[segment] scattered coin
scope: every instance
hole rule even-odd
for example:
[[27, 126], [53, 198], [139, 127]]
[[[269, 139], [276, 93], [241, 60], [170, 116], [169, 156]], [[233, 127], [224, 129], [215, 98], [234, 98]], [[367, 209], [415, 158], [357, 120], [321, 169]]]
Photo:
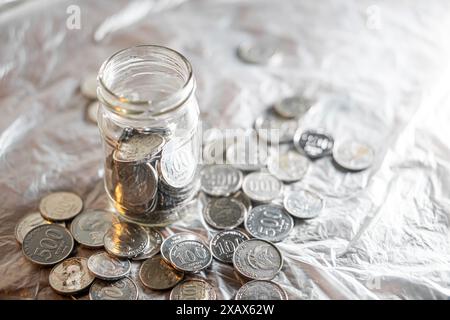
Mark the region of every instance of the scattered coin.
[[99, 103], [98, 101], [94, 101], [89, 103], [86, 109], [86, 119], [92, 123], [95, 124], [97, 124], [98, 116]]
[[299, 118], [306, 114], [306, 112], [310, 109], [312, 105], [312, 101], [304, 97], [300, 96], [293, 96], [283, 99], [274, 105], [274, 110], [281, 116], [287, 118]]
[[52, 265], [57, 264], [69, 256], [73, 249], [74, 245], [74, 240], [67, 229], [57, 224], [44, 224], [36, 227], [27, 233], [24, 238], [22, 249], [25, 256], [27, 258], [34, 263], [42, 265]]
[[142, 283], [149, 288], [155, 290], [163, 290], [171, 288], [178, 284], [184, 277], [184, 273], [175, 269], [167, 263], [158, 255], [144, 261], [141, 266], [139, 272], [139, 276]]
[[69, 192], [56, 192], [48, 195], [43, 198], [40, 203], [39, 208], [41, 213], [44, 218], [53, 221], [62, 221], [71, 219], [80, 213], [83, 207], [83, 202], [81, 198], [77, 195], [73, 193]]
[[228, 196], [235, 192], [239, 190], [242, 184], [243, 179], [243, 175], [241, 171], [228, 165], [211, 165], [203, 167], [201, 174], [201, 182], [202, 190], [207, 194], [213, 196]]
[[175, 244], [185, 240], [191, 240], [202, 241], [200, 237], [198, 235], [188, 232], [183, 232], [179, 233], [173, 234], [165, 239], [162, 244], [160, 249], [162, 258], [167, 262], [171, 263], [170, 258], [170, 252]]
[[259, 239], [251, 239], [241, 243], [236, 249], [233, 258], [233, 264], [235, 269], [244, 277], [257, 280], [271, 280], [278, 274], [282, 267], [283, 263], [281, 252], [271, 243], [267, 241]]
[[197, 279], [190, 280], [186, 280], [178, 285], [174, 288], [172, 290], [170, 294], [170, 300], [216, 300], [217, 296], [215, 291], [213, 287], [207, 282], [203, 280]]
[[213, 255], [216, 259], [222, 262], [227, 263], [232, 263], [233, 255], [235, 251], [239, 244], [249, 239], [249, 237], [244, 233], [240, 231], [236, 230], [227, 230], [218, 233], [213, 237], [210, 243], [210, 248]]
[[152, 228], [144, 228], [148, 235], [148, 242], [147, 246], [142, 253], [141, 253], [135, 257], [131, 258], [134, 260], [142, 260], [150, 258], [157, 254], [160, 250], [161, 245], [163, 241], [163, 237], [160, 232]]
[[148, 133], [146, 134], [141, 133], [137, 134], [134, 134], [127, 138], [121, 141], [119, 145], [117, 150], [113, 153], [114, 160], [122, 162], [137, 161], [145, 159], [150, 159], [152, 158], [161, 151], [165, 143], [164, 137], [158, 134], [154, 133]]
[[276, 154], [272, 155], [268, 162], [268, 168], [271, 173], [280, 180], [284, 182], [292, 182], [297, 181], [303, 178], [307, 171], [309, 167], [309, 160], [295, 151], [291, 150], [287, 152], [282, 154]]
[[[21, 244], [23, 243], [23, 240], [26, 234], [34, 228], [40, 225], [51, 224], [52, 222], [44, 219], [40, 213], [41, 212], [34, 212], [25, 216], [20, 220], [16, 226], [15, 231], [15, 236], [17, 241]], [[58, 224], [65, 228], [65, 224], [63, 222]]]
[[277, 198], [281, 191], [282, 187], [282, 183], [274, 176], [268, 173], [262, 172], [255, 172], [249, 174], [245, 177], [243, 181], [242, 188], [245, 194], [252, 200], [258, 202], [269, 202]]
[[104, 237], [104, 246], [107, 252], [120, 258], [131, 258], [136, 256], [145, 250], [148, 242], [148, 236], [143, 227], [138, 225], [126, 222], [114, 223], [111, 228], [106, 233]]
[[86, 98], [91, 99], [97, 99], [97, 75], [95, 74], [89, 74], [81, 81], [80, 90], [81, 92]]
[[292, 191], [286, 194], [283, 204], [286, 209], [292, 216], [303, 219], [307, 219], [317, 217], [323, 209], [324, 203], [322, 197], [315, 193], [311, 191], [305, 190], [298, 190], [296, 191]]
[[274, 144], [279, 143], [285, 143], [292, 142], [295, 133], [299, 125], [297, 119], [289, 119], [283, 118], [279, 116], [273, 112], [270, 111], [265, 114], [258, 117], [255, 121], [255, 128], [257, 131], [259, 137]]
[[238, 291], [235, 298], [237, 300], [288, 300], [288, 297], [285, 291], [277, 284], [271, 281], [261, 280], [254, 280], [244, 284]]
[[172, 265], [177, 269], [181, 271], [188, 272], [198, 272], [206, 268], [210, 265], [212, 260], [212, 256], [210, 251], [208, 247], [203, 243], [199, 241], [193, 240], [183, 240], [183, 241], [176, 243], [173, 247], [170, 252], [170, 260]]
[[245, 221], [245, 227], [249, 234], [256, 238], [258, 238], [273, 242], [277, 242], [281, 241], [287, 237], [293, 228], [294, 224], [293, 219], [283, 207], [275, 204], [269, 204], [267, 205], [261, 205], [251, 209]]
[[160, 168], [161, 174], [165, 182], [172, 188], [182, 188], [188, 186], [192, 182], [197, 171], [197, 162], [194, 156], [193, 148], [191, 143], [185, 143], [183, 144], [177, 140], [171, 140], [165, 147], [161, 154]]
[[75, 217], [71, 224], [70, 229], [73, 236], [76, 241], [82, 245], [92, 248], [98, 248], [103, 247], [103, 242], [104, 236], [113, 223], [116, 219], [112, 213], [104, 211], [96, 210], [88, 210]]
[[204, 214], [205, 221], [214, 228], [219, 229], [233, 229], [241, 224], [244, 220], [246, 212], [246, 208], [242, 203], [235, 199], [222, 197], [223, 198], [215, 198], [211, 199], [205, 207]]
[[87, 266], [87, 259], [80, 257], [73, 257], [61, 262], [52, 269], [49, 276], [49, 284], [58, 293], [66, 295], [77, 293], [86, 289], [91, 285], [95, 278], [93, 274], [91, 274]]
[[258, 41], [254, 41], [243, 43], [238, 47], [237, 52], [238, 57], [244, 62], [252, 64], [270, 64], [278, 62], [281, 58], [281, 54], [276, 45], [275, 42], [256, 40]]
[[358, 171], [366, 169], [372, 165], [374, 158], [374, 150], [370, 146], [365, 143], [359, 141], [353, 140], [347, 140], [340, 143], [334, 146], [333, 157], [337, 164], [346, 169], [352, 171]]
[[89, 257], [87, 265], [90, 271], [98, 278], [104, 280], [116, 280], [124, 277], [128, 275], [131, 269], [131, 264], [129, 260], [123, 259], [119, 259], [115, 257], [111, 256], [105, 252], [99, 252]]
[[127, 277], [114, 281], [106, 281], [97, 279], [92, 285], [89, 291], [89, 296], [90, 300], [138, 300], [138, 290], [137, 286], [134, 281]]
[[334, 141], [331, 135], [324, 133], [312, 130], [307, 130], [303, 132], [299, 129], [295, 134], [294, 139], [294, 145], [300, 152], [306, 154], [309, 158], [315, 159], [331, 154], [333, 149]]

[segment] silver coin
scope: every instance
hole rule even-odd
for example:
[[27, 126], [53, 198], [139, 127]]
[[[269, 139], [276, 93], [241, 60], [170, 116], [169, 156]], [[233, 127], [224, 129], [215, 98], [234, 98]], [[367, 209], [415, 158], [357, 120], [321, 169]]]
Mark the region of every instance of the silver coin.
[[53, 265], [58, 263], [67, 258], [73, 250], [74, 244], [74, 240], [67, 229], [57, 224], [47, 224], [38, 226], [28, 232], [24, 238], [22, 249], [25, 257], [36, 264], [45, 265]]
[[[40, 213], [41, 212], [33, 212], [23, 217], [17, 224], [15, 228], [15, 236], [17, 241], [21, 244], [23, 243], [23, 240], [26, 234], [34, 228], [40, 225], [51, 224], [52, 222], [44, 219]], [[57, 223], [63, 227], [65, 227], [64, 221], [60, 223]]]
[[97, 99], [97, 74], [88, 74], [85, 78], [82, 79], [80, 86], [80, 90], [83, 96], [84, 96], [89, 99]]
[[268, 168], [271, 174], [272, 174], [280, 180], [284, 182], [293, 182], [302, 179], [308, 170], [309, 166], [309, 160], [295, 151], [290, 150], [285, 153], [281, 154], [275, 154], [270, 157], [268, 163]]
[[292, 191], [286, 194], [283, 203], [286, 209], [292, 216], [303, 219], [308, 219], [316, 217], [320, 214], [324, 206], [324, 202], [321, 196], [311, 191], [305, 190], [298, 190], [296, 191]]
[[232, 263], [234, 253], [239, 244], [249, 239], [249, 237], [244, 233], [240, 231], [236, 230], [228, 230], [217, 233], [211, 240], [210, 245], [211, 251], [214, 257], [218, 260], [225, 263]]
[[143, 227], [138, 225], [126, 222], [114, 223], [111, 228], [106, 233], [104, 237], [104, 246], [107, 252], [120, 258], [131, 258], [136, 256], [145, 250], [148, 242], [148, 236]]
[[238, 57], [244, 62], [252, 64], [270, 64], [279, 62], [281, 58], [281, 54], [277, 47], [275, 42], [256, 40], [258, 41], [254, 41], [243, 43], [238, 47], [237, 52]]
[[333, 149], [334, 141], [333, 137], [330, 135], [325, 133], [312, 130], [307, 130], [303, 132], [299, 129], [295, 134], [294, 139], [294, 145], [300, 152], [305, 154], [312, 159], [316, 159], [321, 157], [326, 156], [331, 154]]
[[147, 228], [144, 228], [147, 233], [148, 237], [148, 243], [144, 251], [135, 257], [131, 258], [134, 260], [143, 260], [152, 257], [157, 254], [160, 250], [161, 245], [163, 241], [163, 237], [161, 233], [155, 229], [146, 227]]
[[266, 166], [267, 161], [272, 151], [265, 141], [261, 142], [258, 142], [255, 138], [254, 141], [250, 141], [246, 144], [247, 143], [235, 143], [229, 146], [226, 151], [226, 158], [227, 164], [230, 164], [236, 168], [243, 171], [255, 171], [260, 169]]
[[299, 125], [297, 120], [293, 119], [289, 119], [283, 118], [270, 111], [265, 114], [258, 117], [255, 121], [255, 128], [257, 131], [259, 137], [267, 141], [274, 143], [285, 143], [292, 142], [295, 133]]
[[201, 187], [204, 192], [209, 195], [214, 196], [228, 196], [235, 192], [239, 190], [242, 184], [243, 179], [243, 175], [241, 171], [228, 165], [211, 165], [203, 167], [201, 171]]
[[172, 248], [169, 255], [170, 257], [171, 264], [178, 270], [186, 272], [198, 272], [208, 267], [211, 263], [212, 259], [212, 255], [208, 247], [203, 243], [199, 241], [193, 240], [183, 240], [183, 241], [176, 243]]
[[94, 275], [91, 274], [87, 266], [87, 259], [82, 257], [73, 257], [61, 262], [52, 269], [49, 276], [49, 284], [55, 291], [61, 294], [74, 294], [83, 291], [89, 287], [95, 279]]
[[90, 300], [138, 300], [138, 290], [137, 286], [134, 281], [127, 277], [121, 279], [114, 281], [95, 280], [91, 287], [89, 291], [89, 296]]
[[217, 300], [217, 295], [213, 287], [207, 282], [203, 280], [199, 279], [192, 279], [190, 280], [186, 280], [178, 285], [174, 288], [172, 290], [170, 294], [170, 300]]
[[130, 273], [131, 268], [131, 264], [129, 260], [123, 259], [119, 259], [110, 255], [105, 252], [99, 252], [89, 257], [87, 265], [90, 271], [98, 278], [105, 280], [116, 280], [122, 278], [126, 276]]
[[287, 118], [299, 118], [306, 114], [309, 109], [310, 109], [312, 105], [312, 101], [304, 97], [300, 96], [293, 96], [283, 99], [274, 105], [274, 110], [281, 116]]
[[233, 258], [233, 265], [236, 271], [246, 278], [258, 280], [271, 280], [278, 274], [282, 267], [283, 261], [281, 253], [275, 245], [267, 241], [260, 239], [251, 239], [241, 243], [236, 249]]
[[347, 140], [340, 143], [334, 147], [333, 153], [333, 157], [337, 164], [344, 168], [348, 170], [354, 171], [358, 171], [366, 169], [372, 165], [374, 158], [374, 150], [368, 145], [366, 143], [354, 140]]
[[281, 241], [287, 237], [291, 231], [294, 225], [293, 219], [283, 207], [273, 204], [266, 205], [262, 205], [255, 207], [249, 212], [245, 221], [245, 227], [249, 234], [256, 238], [258, 238], [273, 242], [277, 242]]
[[133, 161], [137, 161], [145, 159], [150, 159], [161, 151], [165, 143], [165, 139], [160, 135], [155, 133], [151, 133], [145, 134], [139, 133], [141, 134], [134, 134], [127, 139], [120, 142], [118, 149], [114, 152], [113, 157], [115, 161], [126, 162]]
[[161, 154], [160, 168], [161, 174], [165, 182], [170, 186], [174, 188], [182, 188], [188, 185], [192, 182], [197, 171], [197, 161], [196, 161], [191, 143], [185, 143], [180, 146], [181, 142], [172, 139], [165, 147]]
[[43, 217], [48, 220], [55, 221], [61, 221], [68, 220], [73, 218], [80, 213], [83, 207], [83, 202], [81, 198], [76, 194], [71, 192], [54, 192], [44, 197], [41, 201], [39, 205], [39, 210]]
[[227, 230], [232, 229], [240, 225], [244, 220], [246, 212], [246, 208], [242, 203], [235, 199], [222, 197], [223, 198], [215, 198], [211, 199], [205, 207], [204, 212], [204, 216], [205, 220], [208, 224], [214, 228], [219, 229], [223, 229]]
[[166, 262], [158, 255], [144, 261], [141, 266], [139, 270], [139, 277], [142, 283], [147, 287], [153, 290], [162, 290], [169, 289], [173, 287], [179, 283], [184, 277], [184, 273], [175, 269]]
[[252, 204], [250, 199], [246, 196], [244, 192], [240, 191], [238, 191], [238, 192], [232, 195], [232, 198], [237, 200], [241, 202], [245, 207], [247, 212], [252, 208]]
[[241, 287], [236, 294], [235, 299], [238, 300], [288, 300], [288, 297], [285, 291], [277, 284], [275, 282], [263, 280], [255, 280], [248, 282]]
[[98, 210], [87, 210], [76, 217], [71, 224], [70, 229], [73, 236], [76, 241], [81, 244], [87, 247], [94, 248], [98, 248], [103, 247], [103, 240], [104, 236], [108, 229], [112, 226], [113, 222], [117, 220], [112, 213]]
[[198, 235], [188, 232], [183, 232], [179, 233], [175, 233], [168, 237], [163, 241], [160, 249], [162, 258], [166, 261], [170, 263], [170, 252], [175, 244], [185, 240], [193, 240], [202, 241], [200, 237]]
[[244, 193], [252, 200], [258, 202], [269, 202], [275, 199], [279, 196], [283, 186], [281, 182], [274, 176], [268, 173], [262, 172], [255, 172], [247, 175], [244, 179], [242, 186]]
[[94, 101], [89, 103], [86, 109], [86, 119], [90, 122], [94, 124], [97, 124], [98, 111], [99, 107], [99, 103], [98, 101]]

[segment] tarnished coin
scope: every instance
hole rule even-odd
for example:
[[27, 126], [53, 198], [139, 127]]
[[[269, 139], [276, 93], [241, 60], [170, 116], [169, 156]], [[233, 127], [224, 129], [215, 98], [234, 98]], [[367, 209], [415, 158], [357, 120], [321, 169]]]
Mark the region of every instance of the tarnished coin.
[[281, 58], [281, 53], [278, 49], [275, 42], [257, 40], [255, 41], [247, 42], [242, 44], [238, 46], [237, 53], [238, 57], [244, 62], [252, 64], [268, 64], [277, 63]]
[[[40, 225], [51, 224], [52, 222], [44, 219], [40, 213], [38, 212], [34, 212], [25, 216], [20, 220], [16, 226], [15, 231], [15, 236], [17, 241], [21, 244], [23, 243], [23, 240], [26, 234], [34, 228]], [[63, 227], [66, 225], [62, 222], [63, 223], [57, 223]]]
[[223, 229], [227, 230], [232, 229], [240, 225], [244, 220], [246, 209], [242, 203], [235, 199], [222, 197], [223, 198], [215, 198], [211, 199], [205, 207], [204, 212], [204, 216], [205, 220], [208, 224], [214, 228], [219, 229]]
[[328, 134], [312, 130], [307, 130], [303, 132], [299, 129], [295, 134], [294, 139], [294, 145], [300, 152], [305, 154], [309, 157], [313, 159], [319, 158], [331, 154], [333, 149], [334, 141], [333, 137]]
[[62, 221], [71, 219], [81, 212], [83, 206], [83, 202], [81, 198], [77, 195], [73, 193], [69, 192], [56, 192], [48, 195], [43, 198], [40, 203], [39, 208], [41, 213], [44, 218], [53, 221]]
[[255, 172], [247, 175], [244, 179], [242, 186], [244, 193], [252, 200], [258, 202], [270, 202], [278, 197], [283, 187], [281, 182], [274, 176], [268, 173], [262, 172]]
[[210, 245], [211, 251], [214, 257], [218, 260], [225, 263], [232, 263], [233, 255], [235, 251], [239, 244], [249, 239], [249, 237], [244, 233], [240, 231], [236, 230], [228, 230], [217, 233], [211, 240]]
[[262, 205], [252, 208], [249, 212], [245, 221], [245, 227], [249, 234], [256, 238], [263, 239], [272, 242], [277, 242], [281, 241], [287, 237], [293, 228], [294, 224], [293, 219], [283, 207], [275, 204], [270, 204], [266, 205]]
[[265, 167], [268, 159], [272, 151], [270, 147], [268, 146], [266, 141], [262, 141], [258, 142], [256, 138], [246, 143], [235, 143], [229, 146], [226, 151], [226, 156], [227, 164], [230, 164], [236, 168], [243, 171], [255, 171]]
[[274, 110], [281, 116], [287, 118], [299, 118], [306, 114], [306, 112], [310, 109], [312, 105], [312, 101], [304, 97], [300, 96], [290, 96], [292, 97], [285, 98], [280, 101], [274, 105]]
[[181, 271], [188, 272], [198, 272], [208, 267], [211, 263], [212, 259], [212, 255], [209, 248], [203, 243], [199, 241], [193, 240], [183, 240], [183, 241], [176, 243], [173, 247], [170, 252], [170, 260], [172, 265], [177, 269]]
[[228, 196], [235, 192], [239, 190], [242, 184], [243, 178], [242, 172], [235, 168], [229, 165], [211, 165], [203, 167], [201, 171], [201, 187], [204, 192], [209, 195], [214, 196]]
[[143, 227], [139, 226], [139, 225], [126, 222], [114, 223], [111, 228], [106, 233], [104, 237], [104, 246], [107, 252], [120, 258], [131, 258], [136, 256], [145, 250], [148, 242], [148, 236]]
[[86, 109], [86, 119], [92, 123], [95, 124], [97, 124], [98, 111], [99, 107], [99, 103], [98, 101], [94, 101], [89, 103]]
[[163, 290], [171, 288], [178, 284], [184, 277], [184, 273], [175, 269], [167, 263], [158, 255], [144, 261], [141, 266], [139, 272], [139, 276], [142, 283], [149, 288], [155, 290]]
[[303, 178], [307, 171], [309, 167], [309, 160], [305, 157], [295, 151], [290, 150], [285, 153], [279, 154], [275, 154], [271, 156], [268, 162], [268, 168], [271, 173], [280, 180], [284, 182], [292, 182], [297, 181]]
[[282, 268], [283, 262], [281, 253], [275, 245], [267, 241], [259, 239], [251, 239], [241, 243], [236, 249], [233, 258], [233, 266], [241, 275], [247, 278], [258, 280], [270, 280], [274, 278]]
[[89, 296], [90, 300], [138, 300], [138, 290], [137, 286], [134, 281], [127, 277], [114, 281], [106, 281], [97, 279], [90, 288], [89, 292]]
[[303, 219], [307, 219], [317, 217], [321, 212], [323, 208], [324, 204], [322, 197], [315, 193], [311, 191], [305, 190], [298, 190], [296, 191], [292, 191], [286, 194], [285, 198], [283, 203], [285, 208], [292, 216]]
[[144, 228], [147, 233], [148, 237], [148, 243], [144, 251], [135, 257], [131, 258], [134, 260], [143, 260], [152, 257], [157, 254], [160, 250], [161, 245], [163, 241], [163, 237], [160, 232], [152, 228], [146, 228], [148, 227]]
[[192, 144], [175, 140], [171, 140], [164, 148], [161, 155], [160, 168], [161, 174], [165, 182], [170, 186], [174, 188], [183, 188], [190, 184], [194, 179], [195, 174], [197, 171], [197, 163], [193, 149]]
[[84, 96], [89, 99], [97, 99], [97, 74], [88, 74], [85, 78], [82, 79], [80, 86], [80, 90], [83, 96]]
[[288, 300], [288, 297], [285, 291], [277, 284], [275, 282], [263, 280], [254, 280], [244, 284], [237, 292], [235, 298], [237, 300]]
[[90, 272], [87, 265], [87, 259], [82, 257], [74, 257], [66, 260], [55, 266], [51, 271], [49, 277], [49, 284], [55, 291], [61, 294], [68, 294], [66, 295], [77, 293], [86, 289], [91, 285], [95, 278]]
[[113, 155], [114, 160], [119, 161], [127, 162], [132, 161], [137, 161], [145, 159], [150, 159], [161, 151], [165, 143], [164, 137], [158, 134], [154, 133], [147, 133], [145, 134], [141, 133], [137, 134], [137, 133], [132, 135], [127, 139], [121, 141], [117, 149]]
[[270, 111], [265, 114], [258, 117], [255, 121], [255, 128], [257, 131], [259, 137], [267, 141], [274, 143], [285, 143], [292, 142], [295, 133], [299, 125], [297, 119], [289, 119], [283, 118], [279, 116], [273, 112]]
[[58, 263], [68, 257], [72, 251], [74, 246], [74, 240], [67, 229], [57, 224], [47, 224], [45, 225], [37, 226], [26, 234], [23, 241], [22, 249], [25, 256], [27, 258], [34, 263], [42, 265], [53, 265]]
[[131, 264], [129, 260], [123, 259], [119, 259], [110, 255], [105, 252], [99, 252], [89, 257], [88, 262], [88, 267], [91, 272], [98, 278], [105, 280], [116, 280], [124, 277], [128, 275], [131, 269]]
[[185, 240], [191, 240], [202, 241], [200, 237], [197, 235], [192, 233], [186, 232], [183, 232], [179, 233], [173, 234], [165, 239], [162, 244], [160, 249], [162, 258], [166, 261], [166, 262], [171, 263], [170, 258], [170, 252], [175, 244]]
[[187, 280], [179, 284], [174, 288], [172, 290], [170, 294], [170, 300], [217, 300], [217, 295], [213, 287], [207, 282], [203, 280], [199, 279], [193, 279], [191, 280]]
[[108, 229], [112, 226], [113, 222], [117, 220], [111, 212], [107, 212], [98, 210], [87, 210], [76, 217], [72, 222], [70, 228], [72, 234], [75, 240], [79, 243], [83, 245], [88, 247], [95, 248], [103, 247], [103, 239]]
[[358, 171], [366, 169], [372, 165], [374, 158], [374, 150], [370, 146], [365, 143], [359, 141], [353, 140], [347, 140], [340, 143], [334, 147], [333, 153], [333, 157], [337, 164], [346, 169], [352, 171]]

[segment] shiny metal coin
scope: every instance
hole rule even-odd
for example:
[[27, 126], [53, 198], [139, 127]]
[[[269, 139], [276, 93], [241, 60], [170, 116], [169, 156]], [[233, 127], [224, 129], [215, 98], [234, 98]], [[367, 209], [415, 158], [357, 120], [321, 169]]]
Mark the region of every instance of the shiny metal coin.
[[363, 170], [369, 168], [372, 164], [374, 160], [374, 150], [370, 146], [365, 143], [359, 141], [353, 140], [347, 140], [340, 143], [334, 147], [333, 153], [333, 157], [337, 164], [346, 169], [352, 171], [358, 171]]
[[210, 245], [211, 251], [214, 257], [218, 260], [225, 263], [232, 263], [233, 255], [235, 251], [239, 244], [249, 239], [249, 237], [244, 233], [240, 231], [236, 230], [228, 230], [217, 233], [211, 240]]
[[266, 240], [272, 242], [277, 242], [281, 241], [287, 237], [293, 228], [294, 224], [293, 219], [283, 207], [275, 204], [270, 204], [266, 205], [262, 205], [255, 207], [249, 212], [245, 221], [245, 227], [248, 233], [254, 237]]
[[322, 197], [315, 193], [311, 191], [305, 190], [299, 190], [295, 191], [292, 191], [286, 194], [283, 203], [285, 208], [292, 216], [303, 219], [308, 219], [316, 217], [320, 214], [324, 206], [324, 202]]
[[123, 259], [119, 259], [110, 255], [105, 252], [99, 252], [89, 257], [87, 265], [90, 271], [98, 278], [105, 280], [116, 280], [122, 278], [126, 276], [130, 273], [131, 268], [131, 264], [129, 260]]
[[191, 280], [187, 280], [179, 284], [174, 288], [172, 290], [170, 294], [170, 300], [217, 300], [217, 295], [213, 287], [207, 282], [203, 280], [197, 279], [193, 279]]
[[290, 150], [285, 153], [281, 154], [275, 154], [271, 156], [268, 162], [268, 168], [271, 174], [272, 174], [280, 180], [284, 182], [292, 182], [296, 181], [301, 180], [308, 170], [310, 160], [295, 151]]
[[258, 41], [247, 42], [240, 45], [237, 50], [237, 55], [243, 62], [253, 64], [268, 64], [277, 63], [281, 58], [281, 54], [277, 47], [275, 42], [263, 41], [260, 40]]
[[186, 272], [198, 272], [206, 268], [211, 264], [212, 260], [212, 255], [209, 248], [202, 242], [194, 240], [183, 240], [183, 241], [176, 243], [171, 250], [169, 255], [170, 257], [171, 264], [178, 270]]
[[89, 99], [97, 99], [97, 74], [92, 73], [83, 78], [80, 85], [80, 90], [83, 96], [84, 96]]
[[299, 152], [306, 154], [309, 158], [315, 159], [329, 155], [332, 153], [334, 142], [334, 140], [332, 136], [328, 134], [312, 130], [307, 130], [303, 132], [299, 129], [295, 134], [294, 139], [294, 145]]
[[160, 171], [164, 181], [166, 183], [173, 188], [182, 188], [188, 186], [194, 179], [197, 169], [197, 163], [191, 143], [184, 143], [183, 145], [177, 140], [171, 140], [164, 148], [162, 152], [161, 159], [159, 163]]
[[[34, 228], [41, 225], [51, 224], [52, 222], [44, 219], [40, 213], [41, 212], [35, 212], [28, 214], [21, 219], [17, 224], [15, 228], [15, 236], [17, 241], [21, 244], [23, 243], [23, 240], [26, 234]], [[65, 227], [65, 225], [63, 221], [62, 223], [58, 223], [60, 226]]]
[[92, 248], [98, 248], [103, 247], [103, 238], [107, 231], [117, 219], [111, 212], [102, 211], [98, 210], [87, 210], [77, 216], [72, 222], [70, 228], [72, 234], [75, 240], [82, 245]]
[[90, 300], [138, 300], [138, 290], [137, 286], [134, 281], [127, 277], [121, 279], [114, 281], [95, 280], [91, 287], [89, 291], [89, 296]]
[[155, 229], [146, 227], [147, 228], [144, 228], [147, 233], [148, 237], [148, 243], [144, 251], [135, 257], [131, 258], [134, 260], [142, 260], [150, 258], [159, 253], [161, 245], [163, 241], [163, 237], [161, 233]]
[[48, 195], [43, 198], [40, 203], [39, 208], [40, 212], [44, 218], [53, 221], [61, 221], [68, 220], [73, 218], [80, 213], [83, 207], [83, 202], [81, 198], [74, 193], [70, 192], [56, 192]]
[[162, 290], [169, 289], [173, 287], [179, 283], [184, 277], [184, 273], [175, 269], [167, 263], [158, 255], [144, 261], [141, 266], [139, 272], [139, 276], [142, 283], [147, 287], [154, 290]]
[[214, 196], [228, 196], [235, 192], [239, 190], [242, 184], [243, 178], [242, 172], [235, 168], [229, 165], [211, 165], [203, 167], [201, 171], [201, 187], [204, 192], [209, 195]]
[[277, 284], [275, 282], [263, 280], [255, 280], [248, 282], [241, 287], [236, 294], [235, 299], [238, 300], [288, 300], [288, 297], [285, 291]]
[[293, 119], [289, 119], [283, 118], [274, 113], [269, 111], [265, 114], [258, 117], [255, 121], [255, 128], [257, 131], [259, 137], [267, 141], [274, 143], [285, 143], [292, 142], [295, 133], [299, 125], [297, 120]]
[[90, 122], [94, 124], [97, 124], [98, 111], [99, 107], [99, 103], [98, 101], [94, 101], [89, 103], [86, 109], [86, 119]]
[[177, 233], [173, 234], [165, 239], [162, 244], [160, 249], [162, 258], [166, 261], [166, 262], [171, 263], [170, 258], [170, 252], [175, 244], [185, 240], [190, 240], [203, 241], [198, 235], [188, 232], [180, 232], [182, 233]]
[[52, 269], [49, 276], [49, 284], [58, 293], [67, 295], [81, 292], [89, 287], [95, 279], [94, 275], [90, 273], [87, 264], [87, 259], [82, 257], [73, 257], [61, 262]]
[[204, 216], [205, 220], [208, 224], [214, 228], [218, 229], [222, 229], [226, 230], [233, 229], [241, 224], [244, 220], [246, 212], [246, 208], [242, 203], [235, 199], [222, 197], [223, 198], [215, 198], [211, 199], [205, 207], [204, 212]]
[[106, 233], [104, 237], [104, 246], [107, 252], [120, 258], [131, 258], [136, 256], [144, 251], [148, 242], [148, 236], [143, 227], [139, 226], [139, 225], [126, 222], [114, 223], [111, 228]]
[[236, 168], [243, 171], [255, 171], [260, 169], [266, 166], [267, 161], [272, 151], [265, 141], [263, 143], [259, 143], [255, 138], [254, 141], [249, 141], [247, 144], [243, 143], [236, 143], [229, 146], [226, 151], [226, 156], [227, 164], [231, 165]]
[[262, 172], [255, 172], [247, 175], [244, 179], [242, 186], [244, 192], [251, 200], [264, 203], [269, 202], [275, 199], [279, 196], [283, 186], [281, 182], [274, 176], [268, 173]]
[[282, 267], [283, 261], [281, 253], [275, 245], [267, 241], [259, 239], [251, 239], [241, 243], [236, 249], [233, 258], [233, 267], [243, 276], [250, 279], [261, 280], [271, 280], [278, 274]]
[[165, 143], [164, 137], [158, 134], [154, 133], [143, 134], [143, 133], [135, 134], [132, 135], [128, 138], [120, 142], [118, 149], [114, 152], [113, 157], [115, 161], [126, 162], [143, 160], [144, 159], [150, 159], [161, 151]]
[[244, 192], [240, 191], [238, 191], [238, 192], [232, 195], [232, 198], [237, 200], [241, 202], [245, 207], [247, 212], [252, 208], [252, 204], [250, 199], [246, 196]]
[[47, 224], [38, 226], [28, 232], [24, 238], [22, 249], [25, 257], [36, 264], [45, 265], [53, 265], [60, 262], [69, 256], [73, 249], [74, 245], [74, 239], [67, 229], [57, 224]]
[[285, 98], [280, 101], [274, 105], [274, 110], [281, 116], [285, 118], [300, 118], [305, 115], [312, 105], [312, 101], [304, 97], [300, 96], [290, 96], [292, 97]]

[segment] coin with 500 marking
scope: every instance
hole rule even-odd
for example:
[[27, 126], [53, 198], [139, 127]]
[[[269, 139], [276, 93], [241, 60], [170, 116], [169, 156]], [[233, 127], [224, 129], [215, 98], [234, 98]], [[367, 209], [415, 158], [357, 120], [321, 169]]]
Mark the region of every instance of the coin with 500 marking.
[[273, 242], [277, 242], [281, 241], [287, 237], [291, 231], [294, 225], [293, 219], [283, 207], [275, 204], [271, 204], [267, 205], [262, 205], [252, 208], [247, 217], [245, 223], [246, 230], [254, 237]]

